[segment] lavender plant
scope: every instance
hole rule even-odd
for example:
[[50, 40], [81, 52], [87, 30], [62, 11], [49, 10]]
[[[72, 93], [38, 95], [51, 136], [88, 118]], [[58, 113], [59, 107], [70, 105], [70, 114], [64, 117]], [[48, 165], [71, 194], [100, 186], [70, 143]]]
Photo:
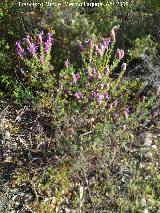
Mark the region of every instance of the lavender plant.
[[[114, 28], [112, 30], [109, 38], [103, 38], [101, 42], [97, 44], [96, 40], [89, 40], [83, 43], [84, 42], [77, 41], [77, 46], [82, 58], [82, 63], [80, 69], [74, 69], [74, 66], [70, 63], [68, 59], [64, 62], [64, 68], [60, 75], [60, 81], [59, 96], [63, 101], [65, 109], [70, 117], [77, 115], [77, 120], [79, 120], [79, 113], [82, 117], [86, 115], [93, 121], [86, 125], [87, 121], [84, 118], [84, 122], [81, 127], [81, 134], [92, 133], [94, 132], [95, 136], [95, 140], [104, 141], [104, 137], [111, 136], [116, 131], [116, 138], [121, 138], [121, 142], [125, 142], [124, 137], [127, 141], [130, 136], [132, 131], [136, 129], [147, 117], [150, 118], [149, 108], [154, 100], [154, 97], [145, 100], [140, 98], [134, 102], [134, 95], [141, 86], [141, 82], [137, 80], [124, 80], [124, 75], [127, 68], [127, 64], [121, 61], [124, 57], [125, 53], [123, 49], [117, 49], [115, 54], [114, 52], [116, 39]], [[119, 67], [120, 71], [118, 77], [113, 77], [114, 69]], [[142, 104], [144, 108], [143, 113], [141, 108]], [[89, 140], [86, 137], [86, 142]], [[119, 136], [123, 135], [123, 137]]]
[[[59, 88], [53, 88], [56, 91], [55, 96], [50, 96], [49, 101], [51, 104], [51, 114], [49, 110], [49, 121], [50, 125], [54, 124], [49, 134], [44, 140], [49, 139], [49, 145], [54, 153], [54, 157], [58, 158], [57, 171], [53, 168], [49, 168], [43, 176], [38, 177], [39, 173], [35, 174], [37, 194], [41, 194], [50, 199], [54, 198], [56, 204], [55, 205], [47, 203], [45, 197], [40, 204], [38, 211], [54, 211], [57, 205], [62, 208], [66, 205], [71, 204], [76, 211], [81, 205], [79, 198], [79, 188], [84, 186], [84, 198], [85, 202], [82, 207], [100, 206], [104, 202], [110, 211], [111, 208], [117, 212], [121, 209], [127, 211], [139, 209], [139, 204], [133, 209], [132, 203], [137, 203], [131, 199], [128, 202], [128, 195], [137, 194], [137, 189], [131, 181], [142, 176], [136, 173], [134, 177], [130, 166], [132, 161], [133, 170], [137, 170], [137, 152], [139, 152], [139, 146], [136, 151], [131, 147], [135, 145], [134, 131], [146, 124], [144, 121], [158, 115], [151, 113], [151, 107], [156, 97], [149, 93], [148, 97], [135, 95], [143, 85], [139, 80], [133, 79], [125, 79], [124, 77], [127, 65], [124, 61], [125, 52], [121, 49], [115, 50], [115, 46], [116, 38], [114, 29], [111, 30], [110, 37], [104, 38], [99, 42], [93, 39], [86, 41], [77, 41], [77, 51], [79, 51], [81, 58], [81, 63], [75, 67], [67, 57], [64, 63], [64, 67], [60, 74]], [[52, 87], [47, 87], [50, 94], [55, 81], [55, 77], [49, 75], [50, 65], [51, 36], [49, 33], [44, 43], [44, 33], [38, 35], [38, 47], [29, 36], [24, 40], [24, 44], [17, 42], [17, 54], [22, 65], [27, 67], [25, 74], [27, 82], [37, 89], [39, 84], [39, 92], [44, 88], [43, 81], [52, 80]], [[119, 75], [113, 75], [117, 66], [119, 69]], [[30, 178], [27, 173], [26, 180]], [[144, 198], [143, 193], [139, 196]], [[126, 179], [131, 182], [126, 183]]]
[[[139, 100], [133, 101], [135, 94], [142, 84], [137, 80], [124, 80], [123, 77], [127, 68], [127, 64], [121, 61], [123, 60], [125, 54], [124, 50], [120, 49], [115, 50], [116, 35], [113, 27], [109, 37], [103, 39], [99, 42], [95, 40], [91, 39], [85, 42], [77, 41], [77, 49], [81, 56], [81, 64], [77, 69], [67, 58], [64, 62], [64, 68], [60, 73], [60, 77], [59, 88], [55, 87], [55, 75], [51, 74], [51, 57], [50, 53], [52, 45], [52, 36], [49, 32], [46, 37], [42, 31], [35, 39], [34, 39], [28, 35], [22, 42], [16, 42], [16, 51], [20, 61], [25, 68], [24, 74], [26, 82], [26, 84], [34, 90], [39, 91], [42, 95], [42, 101], [46, 103], [46, 99], [50, 103], [50, 107], [56, 114], [54, 120], [57, 120], [58, 123], [62, 122], [64, 124], [68, 122], [71, 127], [72, 125], [72, 131], [64, 138], [62, 137], [63, 142], [66, 141], [75, 144], [78, 139], [84, 134], [88, 132], [98, 140], [106, 135], [111, 135], [115, 130], [118, 137], [126, 132], [128, 128], [126, 138], [129, 138], [128, 133], [135, 129], [140, 123], [144, 121], [145, 117], [150, 117], [149, 106], [154, 99], [150, 100]], [[114, 77], [113, 73], [118, 66], [120, 71], [118, 77]], [[77, 123], [76, 119], [80, 121], [82, 117], [88, 117], [81, 122]], [[61, 135], [61, 131], [59, 127], [56, 134]], [[141, 105], [147, 108], [141, 112]], [[86, 142], [89, 140], [86, 136]]]
[[48, 32], [47, 36], [43, 31], [40, 33], [35, 37], [34, 38], [29, 35], [22, 39], [22, 41], [17, 41], [16, 44], [16, 51], [20, 64], [23, 68], [23, 71], [24, 83], [31, 88], [32, 87], [37, 90], [42, 89], [42, 90], [50, 88], [50, 91], [53, 87], [54, 83], [54, 79], [51, 73], [52, 67], [50, 62], [51, 56], [50, 54], [53, 40], [51, 32]]

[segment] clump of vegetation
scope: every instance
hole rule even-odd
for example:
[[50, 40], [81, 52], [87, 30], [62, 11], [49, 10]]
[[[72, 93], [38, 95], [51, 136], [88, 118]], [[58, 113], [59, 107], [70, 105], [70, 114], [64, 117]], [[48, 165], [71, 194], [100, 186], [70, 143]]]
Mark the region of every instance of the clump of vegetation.
[[[37, 48], [30, 49], [34, 45], [31, 42], [31, 37], [27, 37], [27, 45], [26, 52], [17, 42], [17, 52], [20, 64], [24, 70], [24, 83], [34, 92], [38, 91], [36, 100], [34, 100], [38, 109], [49, 109], [52, 124], [54, 130], [54, 134], [49, 136], [50, 142], [54, 144], [54, 154], [60, 158], [65, 157], [63, 161], [58, 160], [58, 174], [56, 168], [52, 167], [43, 174], [41, 178], [38, 173], [34, 172], [34, 187], [36, 191], [36, 197], [39, 203], [39, 211], [58, 211], [69, 208], [76, 211], [91, 208], [108, 206], [107, 211], [111, 209], [114, 211], [136, 211], [145, 207], [141, 205], [141, 200], [145, 199], [142, 192], [140, 192], [138, 203], [134, 205], [136, 197], [131, 193], [136, 193], [135, 180], [140, 181], [139, 173], [136, 173], [137, 155], [132, 154], [132, 146], [134, 146], [135, 134], [139, 127], [144, 125], [145, 121], [153, 118], [151, 111], [151, 107], [157, 96], [148, 93], [147, 97], [136, 95], [144, 84], [137, 79], [125, 80], [124, 75], [128, 65], [123, 61], [125, 53], [123, 49], [116, 49], [115, 45], [116, 41], [115, 31], [113, 27], [109, 37], [99, 40], [77, 41], [76, 47], [79, 52], [79, 64], [75, 66], [67, 59], [64, 63], [64, 67], [59, 74], [58, 84], [55, 72], [50, 74], [50, 51], [47, 52], [44, 50], [51, 50], [52, 42], [50, 32], [48, 35], [48, 40], [43, 41], [46, 36], [40, 33], [37, 41], [39, 45]], [[29, 181], [29, 177], [25, 172], [18, 184], [24, 181]], [[132, 162], [131, 157], [136, 158], [131, 167], [128, 164]], [[42, 95], [41, 92], [45, 95], [42, 100], [37, 97]], [[155, 201], [154, 209], [157, 209], [158, 201]], [[116, 67], [119, 67], [119, 73], [114, 72]], [[46, 84], [48, 79], [52, 84]], [[124, 197], [127, 194], [129, 201]], [[42, 195], [42, 201], [39, 200]]]
[[[0, 95], [2, 109], [0, 127], [0, 136], [3, 142], [1, 151], [3, 163], [14, 164], [16, 168], [11, 184], [14, 189], [26, 187], [33, 198], [25, 204], [35, 212], [88, 212], [92, 210], [111, 212], [155, 212], [159, 210], [159, 179], [158, 166], [159, 140], [158, 136], [151, 133], [151, 139], [146, 136], [141, 140], [141, 132], [156, 131], [159, 117], [158, 104], [159, 89], [142, 81], [144, 78], [132, 76], [132, 66], [137, 62], [141, 64], [144, 58], [152, 58], [152, 65], [157, 59], [158, 45], [155, 41], [158, 37], [150, 29], [146, 30], [151, 36], [144, 33], [147, 21], [142, 28], [142, 19], [148, 20], [150, 16], [148, 11], [144, 17], [139, 16], [136, 20], [137, 14], [143, 15], [146, 7], [156, 16], [158, 12], [158, 7], [154, 13], [148, 4], [143, 4], [143, 12], [137, 11], [142, 0], [136, 2], [132, 11], [130, 5], [123, 8], [112, 5], [89, 9], [75, 6], [69, 7], [65, 4], [59, 8], [33, 8], [33, 11], [26, 12], [24, 8], [18, 8], [16, 4], [7, 5], [6, 0], [0, 12], [0, 22], [2, 26], [2, 35], [0, 39], [1, 52], [0, 57], [1, 73], [0, 77], [1, 89]], [[152, 71], [149, 60], [146, 66]], [[24, 210], [20, 204], [16, 209]], [[12, 22], [10, 14], [15, 15]], [[5, 23], [9, 27], [7, 32], [5, 28]], [[5, 97], [10, 103], [5, 103]], [[17, 11], [21, 11], [21, 17]]]

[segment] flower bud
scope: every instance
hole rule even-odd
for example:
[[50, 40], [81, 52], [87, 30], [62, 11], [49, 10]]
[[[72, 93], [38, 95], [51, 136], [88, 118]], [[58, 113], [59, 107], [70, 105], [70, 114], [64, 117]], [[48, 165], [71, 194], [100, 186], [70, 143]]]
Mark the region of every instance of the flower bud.
[[40, 56], [40, 63], [43, 64], [44, 64], [44, 57], [42, 56]]
[[156, 110], [154, 113], [153, 111], [152, 118], [158, 117], [159, 114]]
[[110, 38], [103, 38], [102, 42], [106, 50], [108, 51], [108, 47], [111, 41], [110, 42]]
[[121, 60], [124, 56], [124, 50], [120, 49], [117, 49], [116, 56], [117, 59]]
[[98, 85], [98, 89], [103, 89], [104, 88], [104, 84], [102, 83], [101, 83]]
[[80, 51], [83, 52], [85, 49], [81, 42], [78, 40], [77, 42], [77, 46]]
[[105, 67], [104, 69], [104, 73], [107, 74], [109, 74], [109, 67]]
[[32, 56], [34, 56], [36, 52], [37, 46], [33, 43], [31, 43], [27, 48], [30, 54], [31, 52]]
[[82, 99], [83, 97], [83, 96], [80, 92], [76, 92], [74, 95], [74, 97], [78, 100]]
[[103, 99], [104, 99], [104, 95], [98, 93], [96, 99], [97, 99], [97, 103], [100, 104], [101, 104]]
[[110, 99], [108, 92], [105, 92], [104, 95], [105, 98], [108, 102]]
[[128, 120], [129, 114], [129, 110], [126, 108], [124, 111], [125, 119]]
[[81, 78], [80, 77], [79, 73], [74, 74], [72, 75], [72, 79], [73, 83], [75, 83], [76, 85], [77, 81]]
[[68, 68], [70, 64], [68, 58], [65, 62], [64, 60], [64, 68], [67, 69], [68, 69]]
[[16, 51], [17, 55], [19, 55], [22, 59], [24, 52], [24, 51], [20, 44], [20, 41], [17, 41], [16, 44]]
[[124, 62], [121, 66], [121, 70], [126, 71], [127, 64], [125, 63]]

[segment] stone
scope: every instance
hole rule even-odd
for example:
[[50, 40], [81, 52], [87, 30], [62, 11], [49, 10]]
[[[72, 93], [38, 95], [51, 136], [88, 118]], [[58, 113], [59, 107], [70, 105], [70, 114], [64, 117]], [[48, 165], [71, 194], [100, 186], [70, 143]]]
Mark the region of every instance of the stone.
[[153, 137], [152, 133], [148, 132], [145, 132], [144, 135], [144, 144], [146, 147], [150, 147], [151, 146], [153, 141]]
[[144, 154], [145, 159], [148, 161], [152, 161], [153, 157], [153, 154], [150, 152], [148, 152]]
[[144, 213], [149, 213], [148, 209], [146, 207], [144, 210]]
[[146, 206], [146, 202], [145, 198], [142, 198], [141, 201], [141, 206], [144, 207]]
[[5, 134], [5, 139], [8, 139], [9, 140], [11, 136], [9, 131], [6, 131]]
[[155, 151], [157, 151], [158, 150], [156, 145], [152, 145], [151, 148]]

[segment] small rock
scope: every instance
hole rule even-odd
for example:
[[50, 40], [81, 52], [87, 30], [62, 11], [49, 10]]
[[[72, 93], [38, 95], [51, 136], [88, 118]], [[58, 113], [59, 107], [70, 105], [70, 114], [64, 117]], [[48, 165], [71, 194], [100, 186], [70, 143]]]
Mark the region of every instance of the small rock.
[[140, 202], [142, 207], [145, 207], [146, 206], [146, 202], [145, 198], [142, 198]]
[[144, 210], [144, 213], [149, 213], [148, 209], [146, 207]]
[[10, 133], [11, 132], [7, 131], [5, 133], [5, 139], [10, 139], [11, 135], [10, 137]]
[[148, 152], [144, 154], [145, 159], [148, 161], [152, 161], [153, 157], [153, 154], [150, 152]]
[[20, 203], [17, 201], [15, 203], [16, 206], [19, 206]]
[[139, 166], [141, 169], [145, 167], [146, 166], [142, 163], [141, 162]]
[[151, 148], [156, 151], [157, 151], [157, 146], [156, 145], [152, 145]]
[[13, 160], [12, 156], [6, 156], [5, 160], [3, 161], [6, 162], [13, 162]]
[[144, 135], [144, 145], [148, 147], [152, 145], [153, 136], [150, 132], [146, 132]]
[[153, 141], [153, 137], [152, 133], [146, 131], [146, 132], [141, 133], [138, 137], [137, 135], [137, 144], [139, 145], [143, 145], [147, 147], [150, 147], [151, 146]]

